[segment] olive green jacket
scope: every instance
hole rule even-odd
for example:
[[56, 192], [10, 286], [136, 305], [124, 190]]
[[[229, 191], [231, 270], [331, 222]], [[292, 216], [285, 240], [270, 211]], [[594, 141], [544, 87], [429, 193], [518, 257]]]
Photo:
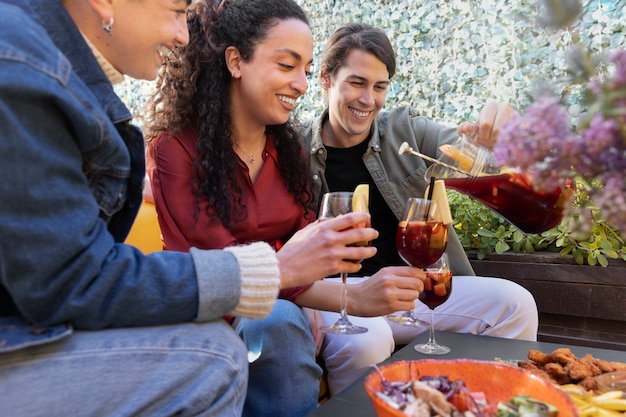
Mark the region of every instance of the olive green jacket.
[[[402, 106], [389, 111], [382, 111], [377, 115], [367, 150], [363, 156], [363, 161], [384, 199], [397, 218], [401, 217], [407, 199], [411, 197], [423, 197], [428, 184], [424, 176], [427, 166], [426, 161], [416, 156], [406, 154], [400, 155], [398, 151], [401, 144], [406, 142], [415, 150], [435, 158], [440, 156], [439, 145], [446, 143], [452, 143], [457, 137], [456, 128], [437, 123], [420, 116], [416, 109], [406, 106]], [[313, 182], [314, 207], [318, 206], [321, 195], [328, 191], [325, 175], [325, 163], [327, 154], [321, 138], [322, 124], [328, 120], [328, 109], [320, 117], [303, 123], [301, 129], [304, 150], [309, 157], [309, 164]], [[452, 270], [455, 275], [475, 275], [454, 229], [450, 226], [447, 250], [451, 261]]]

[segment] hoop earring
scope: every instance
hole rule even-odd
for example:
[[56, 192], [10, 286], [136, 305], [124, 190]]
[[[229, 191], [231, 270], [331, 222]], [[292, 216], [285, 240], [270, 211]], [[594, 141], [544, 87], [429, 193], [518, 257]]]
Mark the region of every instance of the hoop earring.
[[107, 22], [103, 20], [102, 23], [102, 29], [110, 36], [112, 36], [113, 30], [114, 18], [111, 16], [108, 22]]

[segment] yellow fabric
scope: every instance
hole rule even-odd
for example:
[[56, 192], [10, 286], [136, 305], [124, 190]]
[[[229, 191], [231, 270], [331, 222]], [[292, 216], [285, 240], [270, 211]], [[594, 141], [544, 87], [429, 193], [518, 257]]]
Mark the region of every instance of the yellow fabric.
[[131, 230], [125, 242], [138, 248], [146, 254], [151, 252], [160, 251], [163, 249], [160, 230], [157, 218], [156, 209], [153, 203], [144, 200]]

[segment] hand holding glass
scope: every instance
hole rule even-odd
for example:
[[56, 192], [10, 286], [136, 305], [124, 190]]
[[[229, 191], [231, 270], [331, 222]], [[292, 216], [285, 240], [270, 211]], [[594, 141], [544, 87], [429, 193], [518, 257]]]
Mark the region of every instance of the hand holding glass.
[[[339, 216], [353, 211], [353, 207], [359, 207], [359, 211], [363, 212], [365, 207], [367, 207], [367, 203], [363, 195], [350, 192], [334, 192], [327, 193], [323, 196], [318, 218], [323, 220]], [[340, 318], [335, 324], [321, 327], [324, 332], [338, 334], [355, 334], [368, 332], [367, 328], [357, 326], [351, 323], [347, 316], [347, 273], [343, 272], [341, 274], [342, 283], [341, 304]], [[368, 246], [370, 242], [356, 242], [353, 246]], [[363, 199], [363, 201], [355, 201], [355, 199]], [[363, 227], [367, 226], [363, 223]]]
[[[447, 227], [442, 221], [436, 201], [417, 198], [410, 198], [407, 202], [403, 215], [399, 223], [396, 236], [396, 245], [399, 255], [408, 264], [420, 268], [424, 268], [438, 260], [444, 252], [447, 244]], [[403, 325], [421, 327], [429, 324], [418, 319], [412, 310], [386, 316], [388, 320]]]

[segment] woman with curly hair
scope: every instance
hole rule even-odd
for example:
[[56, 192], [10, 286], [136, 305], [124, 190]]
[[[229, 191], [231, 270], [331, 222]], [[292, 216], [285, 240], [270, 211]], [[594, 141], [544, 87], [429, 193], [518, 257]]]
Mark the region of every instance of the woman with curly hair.
[[[148, 167], [165, 247], [170, 250], [213, 249], [254, 241], [267, 241], [280, 252], [283, 243], [302, 227], [318, 227], [326, 222], [309, 224], [315, 219], [306, 160], [290, 115], [297, 99], [306, 92], [313, 51], [312, 33], [303, 10], [291, 0], [233, 0], [197, 2], [188, 15], [189, 45], [172, 52], [162, 69], [149, 114], [149, 133]], [[303, 416], [316, 406], [321, 371], [315, 359], [324, 334], [316, 329], [321, 322], [320, 312], [306, 310], [311, 326], [300, 307], [339, 312], [341, 295], [340, 283], [318, 280], [313, 285], [283, 290], [270, 316], [262, 320], [234, 319], [233, 325], [255, 359], [249, 366], [250, 375], [244, 415]], [[368, 306], [366, 311], [359, 307], [353, 309], [353, 314], [382, 315], [409, 308], [423, 286], [419, 279], [410, 279], [403, 288], [385, 288], [384, 280], [377, 281], [377, 286], [363, 286], [349, 298], [357, 306]]]
[[[256, 184], [262, 169], [276, 168], [271, 173], [280, 175], [290, 199], [294, 200], [308, 221], [314, 220], [315, 214], [310, 207], [311, 197], [307, 184], [306, 163], [292, 125], [288, 119], [297, 98], [307, 90], [307, 78], [312, 59], [312, 37], [306, 16], [299, 6], [290, 1], [279, 2], [261, 1], [245, 2], [224, 0], [215, 8], [210, 1], [197, 3], [189, 19], [191, 42], [187, 47], [173, 51], [158, 80], [158, 93], [153, 99], [149, 117], [147, 141], [155, 141], [149, 147], [153, 155], [163, 155], [168, 161], [180, 163], [180, 157], [160, 151], [165, 146], [159, 137], [176, 137], [181, 145], [185, 143], [193, 147], [194, 158], [192, 172], [194, 207], [193, 227], [185, 227], [181, 224], [162, 224], [166, 248], [173, 251], [207, 242], [206, 229], [195, 227], [198, 216], [208, 216], [215, 227], [224, 227], [224, 232], [230, 234], [245, 220], [250, 221], [247, 211], [253, 209], [245, 188], [265, 184]], [[287, 38], [301, 50], [268, 51], [267, 60], [254, 60], [253, 55], [264, 53], [256, 49], [265, 49], [263, 40], [273, 37], [278, 46]], [[189, 211], [189, 203], [180, 200], [182, 190], [167, 189], [164, 196], [169, 212]], [[218, 242], [213, 235], [209, 240], [210, 246], [221, 247], [235, 243], [236, 233], [230, 241]], [[286, 213], [263, 213], [270, 215], [274, 214], [282, 225]], [[159, 189], [160, 171], [152, 185]], [[154, 160], [157, 169], [166, 162]], [[279, 76], [272, 82], [270, 71]], [[264, 173], [260, 180], [272, 177]], [[163, 206], [159, 212], [163, 221]]]
[[[238, 0], [217, 2], [208, 0], [196, 2], [188, 14], [190, 44], [170, 52], [157, 81], [157, 91], [151, 101], [148, 119], [148, 168], [164, 244], [167, 250], [187, 251], [192, 247], [215, 249], [257, 241], [266, 241], [278, 250], [296, 231], [315, 220], [307, 178], [306, 160], [289, 117], [296, 101], [307, 89], [307, 77], [312, 61], [313, 39], [306, 15], [292, 0]], [[304, 416], [316, 407], [321, 371], [315, 360], [316, 347], [309, 323], [302, 311], [293, 301], [309, 286], [280, 290], [278, 301], [266, 319], [231, 318], [232, 325], [248, 347], [250, 363], [248, 389], [243, 416]]]

